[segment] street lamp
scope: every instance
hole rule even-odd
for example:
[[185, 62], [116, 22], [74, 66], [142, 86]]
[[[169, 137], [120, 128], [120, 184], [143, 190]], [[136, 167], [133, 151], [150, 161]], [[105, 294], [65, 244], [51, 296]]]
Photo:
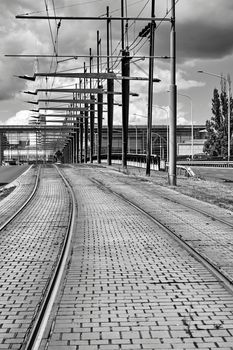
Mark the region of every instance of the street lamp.
[[230, 77], [227, 79], [221, 75], [216, 74], [203, 71], [204, 70], [199, 70], [198, 73], [201, 73], [212, 76], [217, 77], [224, 80], [224, 81], [228, 83], [228, 163], [230, 160], [230, 145], [231, 137], [230, 126], [231, 108], [231, 84]]
[[194, 151], [193, 153], [194, 147], [194, 139], [193, 124], [193, 114], [192, 99], [189, 95], [185, 95], [185, 94], [178, 93], [178, 95], [188, 98], [190, 102], [191, 112], [191, 159], [193, 159]]
[[169, 159], [169, 148], [168, 145], [169, 147], [168, 137], [169, 139], [168, 133], [169, 135], [168, 130], [168, 110], [165, 108], [157, 105], [153, 105], [153, 107], [158, 108], [165, 111], [167, 115], [167, 163]]
[[[159, 141], [160, 153], [160, 159], [162, 159], [162, 139], [166, 145], [167, 144], [166, 139], [162, 136], [159, 134], [155, 132], [152, 132], [152, 136], [155, 135], [159, 137]], [[151, 150], [151, 154], [152, 152], [153, 147], [153, 143], [152, 141]], [[151, 139], [153, 140], [152, 137]], [[163, 149], [164, 151], [164, 148]], [[164, 155], [164, 152], [163, 153]]]
[[[162, 147], [161, 143], [161, 139], [165, 140], [163, 141], [166, 142], [166, 139], [159, 134], [155, 132], [151, 132], [151, 140], [150, 151], [152, 155], [153, 144], [152, 143], [153, 135], [157, 135], [160, 139], [160, 159], [161, 157], [161, 147]], [[147, 116], [135, 113], [133, 115], [142, 117], [143, 118], [147, 118]], [[161, 109], [165, 110], [166, 112], [166, 109], [161, 107]], [[168, 148], [168, 143], [165, 144], [167, 144], [167, 150]], [[158, 106], [152, 106], [155, 107], [160, 107]], [[168, 142], [168, 138], [167, 141]]]

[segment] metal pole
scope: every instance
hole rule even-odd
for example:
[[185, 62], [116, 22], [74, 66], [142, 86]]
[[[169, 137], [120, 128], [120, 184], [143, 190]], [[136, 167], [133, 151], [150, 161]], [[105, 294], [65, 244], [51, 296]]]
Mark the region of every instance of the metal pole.
[[[107, 116], [108, 121], [107, 122], [107, 164], [110, 165], [112, 164], [112, 139], [113, 119], [113, 105], [114, 97], [113, 93], [114, 89], [114, 80], [112, 79], [107, 79], [107, 91], [110, 92], [107, 95], [108, 115]], [[111, 72], [110, 67], [110, 20], [107, 20], [107, 69], [108, 73]], [[107, 7], [107, 17], [109, 17], [109, 7]]]
[[[128, 142], [128, 131], [129, 109], [129, 80], [123, 79], [122, 82], [122, 167], [125, 168], [127, 167], [127, 162]], [[128, 77], [130, 74], [130, 62], [128, 57], [129, 55], [129, 51], [125, 51], [121, 54], [123, 54], [122, 63], [122, 75]]]
[[[79, 130], [77, 130], [77, 132], [79, 131], [79, 135], [80, 151], [79, 162], [82, 163], [83, 161], [83, 120], [82, 116], [79, 120]], [[82, 80], [80, 80], [80, 90], [82, 87]], [[80, 115], [83, 115], [83, 113], [81, 110]], [[76, 121], [76, 127], [78, 124], [77, 119]], [[81, 108], [81, 104], [80, 102], [80, 106]]]
[[167, 134], [166, 132], [167, 136], [167, 155], [166, 160], [168, 164], [169, 161], [169, 124], [168, 115], [168, 111], [166, 111], [167, 113]]
[[108, 112], [108, 117], [107, 136], [107, 164], [110, 165], [112, 164], [112, 143], [113, 125], [113, 121], [114, 103], [113, 105], [114, 99], [114, 93], [113, 95], [114, 89], [114, 80], [112, 79], [108, 79], [107, 82], [107, 91], [111, 93], [107, 94]]
[[[91, 103], [90, 106], [90, 163], [93, 163], [93, 159], [94, 143], [94, 111], [95, 107], [94, 103]], [[91, 47], [90, 49], [90, 74], [92, 70], [92, 60]], [[92, 82], [90, 78], [90, 90], [92, 87]], [[90, 99], [94, 101], [94, 94], [93, 96], [92, 94]]]
[[[101, 158], [102, 138], [102, 128], [103, 108], [103, 94], [98, 94], [97, 96], [98, 106], [97, 104], [98, 116], [98, 133], [97, 152], [97, 161], [99, 165], [101, 162]], [[100, 67], [99, 65], [100, 59], [100, 46], [101, 40], [99, 37], [99, 31], [97, 31], [97, 73], [101, 72], [100, 71]], [[101, 89], [104, 87], [101, 84], [99, 78], [98, 81], [98, 88]]]
[[[149, 70], [149, 74], [148, 95], [148, 110], [147, 131], [147, 146], [146, 167], [146, 175], [150, 176], [150, 169], [151, 151], [151, 147], [152, 143], [151, 140], [152, 124], [153, 92], [153, 83], [154, 61], [154, 41], [155, 21], [153, 20], [151, 21], [150, 34], [150, 49]], [[152, 0], [151, 15], [152, 18], [155, 17], [155, 0]]]
[[228, 163], [230, 160], [230, 153], [231, 137], [231, 82], [229, 74], [227, 79], [228, 83]]
[[177, 93], [177, 95], [178, 95], [188, 98], [188, 99], [190, 102], [190, 114], [191, 130], [191, 159], [193, 159], [194, 151], [194, 136], [193, 119], [193, 108], [192, 99], [189, 95]]
[[[84, 163], [87, 163], [88, 145], [88, 105], [86, 102], [85, 106], [85, 110], [86, 109], [84, 113], [85, 118], [84, 119]], [[84, 77], [84, 91], [86, 87], [86, 80]], [[85, 62], [84, 65], [84, 74], [86, 71]], [[84, 94], [84, 97], [86, 97], [86, 94]]]
[[38, 163], [38, 141], [37, 130], [36, 133], [36, 166]]
[[[87, 109], [84, 113], [85, 116], [84, 121], [84, 127], [85, 131], [83, 132], [85, 132], [84, 137], [84, 163], [87, 163], [88, 147], [88, 112]], [[86, 109], [88, 108], [88, 104], [85, 104]]]
[[194, 153], [194, 133], [193, 118], [193, 112], [192, 101], [190, 98], [191, 106], [191, 159], [193, 159]]
[[4, 134], [0, 133], [0, 167], [2, 165], [3, 157], [3, 135]]
[[[98, 94], [98, 129], [98, 145], [97, 158], [99, 165], [101, 162], [101, 158], [102, 140], [102, 127], [103, 109], [103, 94]], [[99, 88], [103, 87], [101, 86], [103, 85], [99, 85]]]
[[[127, 158], [128, 138], [128, 121], [129, 115], [128, 117], [129, 107], [129, 80], [122, 80], [122, 167], [125, 168], [127, 167]], [[128, 77], [129, 75], [129, 58], [126, 56], [129, 56], [129, 52], [125, 50], [124, 37], [124, 19], [121, 20], [121, 30], [122, 52], [122, 76]], [[123, 19], [124, 16], [124, 0], [121, 0], [121, 15]]]
[[[77, 135], [79, 131], [77, 130], [75, 130], [74, 139], [74, 163], [78, 163], [79, 161], [78, 157], [79, 159], [78, 148], [79, 148], [77, 143], [78, 141], [78, 135]], [[74, 117], [73, 122], [74, 120], [76, 127], [77, 125], [77, 111], [74, 111]], [[73, 93], [73, 99], [74, 101], [77, 100], [77, 93]], [[75, 101], [73, 104], [74, 107], [77, 107], [77, 103]], [[77, 89], [77, 84], [75, 84], [75, 88]]]
[[123, 20], [124, 16], [124, 0], [121, 0], [121, 18], [122, 16], [121, 23], [121, 35], [122, 49], [122, 53], [123, 53], [125, 49], [124, 40], [124, 18]]
[[171, 68], [171, 76], [170, 95], [169, 107], [170, 107], [169, 111], [170, 117], [170, 127], [169, 134], [170, 132], [169, 145], [169, 164], [168, 183], [173, 186], [176, 186], [176, 155], [177, 151], [176, 136], [177, 111], [177, 97], [176, 74], [176, 43], [175, 20], [175, 0], [172, 0], [172, 10], [171, 29], [170, 46]]
[[95, 100], [94, 95], [91, 95], [91, 100], [93, 100], [93, 103], [90, 104], [90, 163], [93, 163], [94, 143], [94, 117], [95, 113], [94, 111], [95, 109], [94, 98]]
[[72, 137], [72, 147], [73, 151], [72, 158], [72, 162], [74, 165], [75, 161], [75, 156], [76, 144], [75, 146], [76, 139], [74, 134]]

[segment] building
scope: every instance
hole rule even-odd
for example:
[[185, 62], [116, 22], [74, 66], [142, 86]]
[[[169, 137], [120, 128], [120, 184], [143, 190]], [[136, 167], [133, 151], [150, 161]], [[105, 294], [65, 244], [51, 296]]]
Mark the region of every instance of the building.
[[[13, 159], [19, 162], [40, 159], [48, 160], [48, 158], [54, 155], [57, 149], [62, 149], [62, 145], [58, 141], [60, 136], [63, 141], [72, 137], [72, 130], [64, 131], [61, 135], [61, 127], [56, 127], [46, 126], [46, 131], [34, 129], [28, 126], [26, 127], [2, 126], [0, 129], [0, 161], [4, 160], [8, 161]], [[205, 126], [201, 125], [193, 125], [193, 143], [192, 140], [192, 133], [191, 126], [187, 125], [179, 125], [177, 128], [177, 155], [189, 157], [192, 155], [192, 147], [193, 149], [193, 154], [202, 153], [206, 135], [205, 130]], [[167, 125], [154, 125], [152, 128], [151, 154], [159, 156], [161, 160], [168, 160], [169, 133], [169, 129]], [[128, 154], [146, 154], [147, 150], [147, 125], [129, 125], [128, 132]], [[112, 154], [122, 154], [122, 126], [113, 125], [112, 148]], [[102, 133], [102, 143], [101, 154], [105, 157], [107, 153], [108, 135], [107, 126], [103, 126]], [[98, 139], [97, 128], [95, 128], [94, 147], [94, 156], [97, 156], [98, 144]], [[89, 141], [87, 146], [90, 147]]]
[[[192, 143], [193, 145], [193, 154], [202, 153], [206, 135], [204, 125], [193, 125], [193, 143], [192, 140], [192, 129], [190, 125], [179, 125], [177, 128], [177, 156], [191, 156], [192, 152]], [[128, 153], [145, 154], [147, 147], [147, 125], [134, 125], [136, 126], [129, 125], [128, 134]], [[169, 128], [165, 125], [157, 125], [152, 127], [152, 142], [151, 153], [154, 154], [159, 155], [161, 159], [167, 159], [169, 138]], [[112, 149], [113, 153], [121, 153], [122, 147], [122, 126], [113, 126], [113, 138]], [[103, 126], [102, 154], [107, 154], [107, 128]]]

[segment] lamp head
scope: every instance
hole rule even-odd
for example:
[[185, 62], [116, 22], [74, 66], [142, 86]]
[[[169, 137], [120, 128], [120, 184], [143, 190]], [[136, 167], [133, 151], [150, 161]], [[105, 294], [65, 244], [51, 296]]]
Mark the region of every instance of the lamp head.
[[35, 81], [36, 77], [35, 76], [31, 76], [25, 75], [23, 76], [16, 76], [16, 77], [27, 80], [34, 81]]

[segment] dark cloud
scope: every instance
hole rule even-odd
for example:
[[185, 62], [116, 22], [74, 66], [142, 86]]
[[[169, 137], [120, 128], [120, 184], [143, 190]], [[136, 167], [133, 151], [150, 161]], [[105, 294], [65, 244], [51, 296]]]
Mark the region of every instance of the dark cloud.
[[[1, 50], [0, 63], [0, 100], [10, 99], [20, 91], [27, 88], [27, 82], [13, 77], [15, 75], [31, 75], [34, 71], [35, 59], [4, 58], [5, 53], [28, 54], [38, 53], [43, 54], [53, 54], [53, 47], [49, 25], [47, 20], [14, 19], [16, 14], [34, 13], [40, 15], [46, 15], [44, 1], [20, 0], [15, 1], [1, 0], [0, 5], [1, 22], [0, 27]], [[196, 0], [180, 0], [177, 4], [177, 52], [178, 62], [188, 62], [198, 58], [212, 61], [218, 58], [222, 58], [232, 53], [233, 43], [231, 36], [233, 29], [233, 0], [214, 0], [210, 1]], [[106, 22], [62, 21], [59, 31], [58, 44], [58, 54], [88, 55], [91, 47], [94, 55], [96, 52], [96, 31], [99, 30], [102, 41], [102, 55], [106, 54]], [[120, 1], [88, 0], [56, 0], [56, 15], [62, 15], [93, 16], [106, 14], [106, 6], [110, 6], [110, 13], [115, 16], [120, 15]], [[143, 22], [129, 22], [129, 45], [134, 42], [130, 53], [148, 55], [149, 51], [148, 39], [142, 47], [143, 41], [134, 40], [138, 34], [147, 23]], [[156, 31], [155, 55], [169, 55], [170, 35], [170, 23], [162, 23]], [[112, 22], [111, 36], [113, 41], [112, 47], [115, 55], [120, 55], [121, 45], [121, 32], [120, 23]], [[147, 1], [128, 0], [128, 15], [137, 16], [143, 8]], [[156, 0], [156, 15], [163, 17], [171, 1]], [[58, 65], [60, 70], [83, 66], [83, 60], [79, 60]], [[50, 59], [39, 59], [39, 71], [46, 71], [50, 70]], [[151, 2], [148, 3], [141, 15], [149, 16]], [[143, 63], [137, 62], [144, 70], [148, 71], [148, 61]], [[51, 21], [51, 28], [55, 38], [56, 28], [55, 21]], [[48, 0], [50, 16], [54, 14], [52, 7], [52, 1]], [[143, 71], [132, 69], [133, 74], [143, 75]], [[165, 71], [169, 68], [166, 64], [159, 66]], [[145, 92], [145, 87], [143, 83], [140, 93]], [[90, 60], [86, 59], [87, 66]]]
[[206, 58], [211, 59], [222, 58], [232, 53], [233, 49], [233, 45], [232, 36], [229, 34], [233, 32], [233, 23], [229, 26], [219, 26], [214, 23], [206, 23], [190, 22], [188, 23], [183, 23], [177, 26], [177, 42], [178, 50], [180, 57], [185, 59]]

